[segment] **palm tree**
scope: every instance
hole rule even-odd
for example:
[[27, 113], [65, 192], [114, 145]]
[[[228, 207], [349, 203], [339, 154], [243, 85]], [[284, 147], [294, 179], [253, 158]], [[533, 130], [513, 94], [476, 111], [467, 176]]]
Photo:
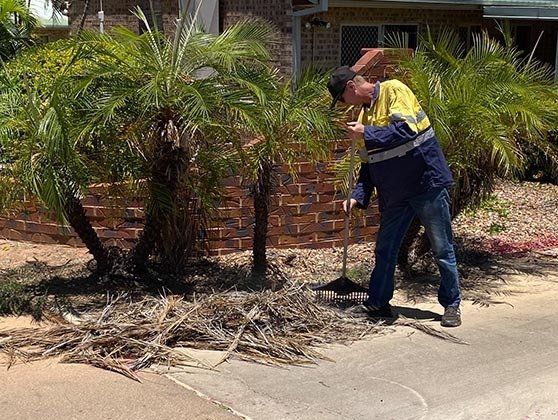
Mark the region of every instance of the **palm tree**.
[[[141, 178], [146, 190], [147, 200], [145, 228], [132, 254], [133, 265], [141, 270], [155, 250], [171, 265], [181, 261], [193, 251], [198, 232], [209, 211], [218, 202], [221, 179], [234, 162], [240, 139], [240, 132], [251, 126], [260, 114], [258, 105], [266, 93], [267, 80], [263, 78], [269, 58], [267, 47], [272, 35], [267, 26], [255, 21], [240, 22], [219, 35], [207, 34], [197, 26], [195, 19], [182, 18], [173, 39], [169, 39], [151, 28], [143, 12], [139, 9], [135, 12], [147, 29], [145, 33], [138, 35], [126, 29], [117, 29], [112, 36], [85, 34], [77, 57], [90, 60], [90, 65], [80, 77], [81, 92], [94, 91], [97, 99], [89, 101], [82, 133], [83, 138], [110, 123], [118, 122], [118, 131], [107, 137], [128, 144], [141, 161]], [[185, 223], [177, 229], [177, 222]]]
[[338, 138], [339, 132], [336, 122], [340, 119], [338, 112], [330, 108], [330, 98], [326, 88], [327, 75], [309, 69], [299, 77], [277, 86], [275, 93], [265, 105], [256, 134], [257, 139], [247, 153], [251, 178], [255, 181], [252, 186], [255, 219], [253, 245], [253, 273], [258, 276], [265, 275], [267, 268], [266, 245], [271, 198], [274, 185], [274, 169], [278, 163], [287, 164], [292, 170], [292, 164], [302, 157], [314, 160], [325, 157], [328, 146], [326, 141]]
[[3, 166], [0, 175], [1, 204], [5, 208], [27, 194], [35, 196], [62, 221], [69, 223], [89, 249], [101, 270], [110, 270], [114, 262], [92, 228], [81, 206], [81, 194], [91, 182], [119, 182], [140, 191], [147, 199], [145, 228], [131, 257], [134, 267], [141, 269], [155, 251], [171, 266], [189, 256], [199, 238], [198, 233], [211, 209], [215, 207], [220, 197], [221, 180], [237, 163], [241, 137], [261, 116], [259, 105], [271, 89], [267, 64], [269, 57], [266, 46], [271, 36], [270, 30], [258, 22], [241, 22], [219, 36], [206, 34], [191, 20], [182, 19], [174, 39], [168, 39], [150, 28], [141, 36], [122, 28], [111, 35], [85, 33], [75, 46], [77, 51], [64, 65], [65, 69], [55, 80], [48, 79], [49, 90], [38, 87], [36, 78], [21, 77], [21, 65], [11, 66], [0, 75], [0, 146]]
[[[504, 44], [484, 33], [474, 36], [472, 48], [467, 52], [454, 32], [442, 32], [436, 40], [429, 35], [420, 41], [420, 47], [415, 56], [402, 62], [399, 76], [411, 86], [432, 122], [456, 180], [456, 185], [453, 191], [453, 212], [454, 216], [467, 206], [475, 205], [492, 192], [496, 178], [516, 175], [524, 169], [527, 150], [542, 150], [552, 156], [555, 162], [558, 157], [558, 148], [549, 142], [548, 130], [558, 127], [558, 92], [554, 83], [551, 69], [535, 61], [530, 54], [527, 58], [513, 46], [513, 40], [504, 32]], [[418, 229], [411, 229], [407, 239], [418, 233]], [[404, 247], [400, 254], [409, 255], [409, 250]], [[408, 245], [414, 241], [406, 240]]]
[[24, 0], [0, 0], [0, 61], [5, 61], [12, 58], [17, 54], [25, 47], [31, 44], [31, 33], [33, 29], [37, 24], [36, 20], [29, 11]]
[[28, 93], [23, 93], [20, 85], [3, 73], [0, 83], [0, 147], [4, 155], [4, 163], [0, 172], [0, 187], [2, 191], [1, 208], [10, 208], [23, 197], [30, 194], [38, 199], [50, 211], [57, 215], [60, 222], [67, 223], [72, 227], [96, 260], [98, 271], [105, 272], [109, 267], [108, 254], [91, 225], [80, 200], [82, 191], [87, 187], [90, 173], [86, 157], [82, 155], [73, 140], [71, 119], [68, 118], [67, 105], [56, 94], [45, 99], [28, 88]]

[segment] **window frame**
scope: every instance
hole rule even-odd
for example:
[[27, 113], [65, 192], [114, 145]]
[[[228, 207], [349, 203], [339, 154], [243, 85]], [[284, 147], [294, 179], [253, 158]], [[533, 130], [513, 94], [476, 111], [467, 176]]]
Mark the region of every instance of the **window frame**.
[[378, 45], [380, 49], [385, 41], [385, 26], [412, 26], [416, 27], [417, 35], [417, 49], [419, 44], [420, 24], [417, 22], [384, 22], [374, 23], [367, 21], [363, 22], [344, 22], [339, 25], [339, 38], [338, 43], [339, 47], [339, 51], [337, 61], [341, 66], [341, 60], [343, 36], [343, 27], [353, 26], [376, 27], [378, 28]]

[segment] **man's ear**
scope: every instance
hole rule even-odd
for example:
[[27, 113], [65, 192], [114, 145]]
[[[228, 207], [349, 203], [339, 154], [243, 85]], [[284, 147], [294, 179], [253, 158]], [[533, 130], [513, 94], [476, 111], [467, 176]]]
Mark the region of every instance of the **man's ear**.
[[346, 87], [348, 87], [352, 90], [354, 90], [356, 86], [356, 82], [355, 84], [354, 80], [349, 80], [346, 85]]

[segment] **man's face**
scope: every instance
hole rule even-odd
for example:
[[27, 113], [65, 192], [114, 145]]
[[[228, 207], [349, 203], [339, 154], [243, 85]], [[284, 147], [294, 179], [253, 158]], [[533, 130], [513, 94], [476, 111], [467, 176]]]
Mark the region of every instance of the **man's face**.
[[358, 85], [352, 80], [347, 82], [344, 91], [340, 98], [341, 101], [349, 105], [360, 105], [362, 102], [362, 100], [358, 94]]

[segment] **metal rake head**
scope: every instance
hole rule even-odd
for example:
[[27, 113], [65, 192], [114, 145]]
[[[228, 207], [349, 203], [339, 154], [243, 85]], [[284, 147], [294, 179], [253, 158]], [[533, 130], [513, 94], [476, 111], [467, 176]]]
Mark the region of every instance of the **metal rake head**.
[[368, 290], [360, 285], [351, 280], [347, 276], [343, 276], [324, 285], [312, 286], [311, 288], [319, 299], [326, 302], [343, 303], [353, 303], [358, 304], [364, 302], [368, 297]]

